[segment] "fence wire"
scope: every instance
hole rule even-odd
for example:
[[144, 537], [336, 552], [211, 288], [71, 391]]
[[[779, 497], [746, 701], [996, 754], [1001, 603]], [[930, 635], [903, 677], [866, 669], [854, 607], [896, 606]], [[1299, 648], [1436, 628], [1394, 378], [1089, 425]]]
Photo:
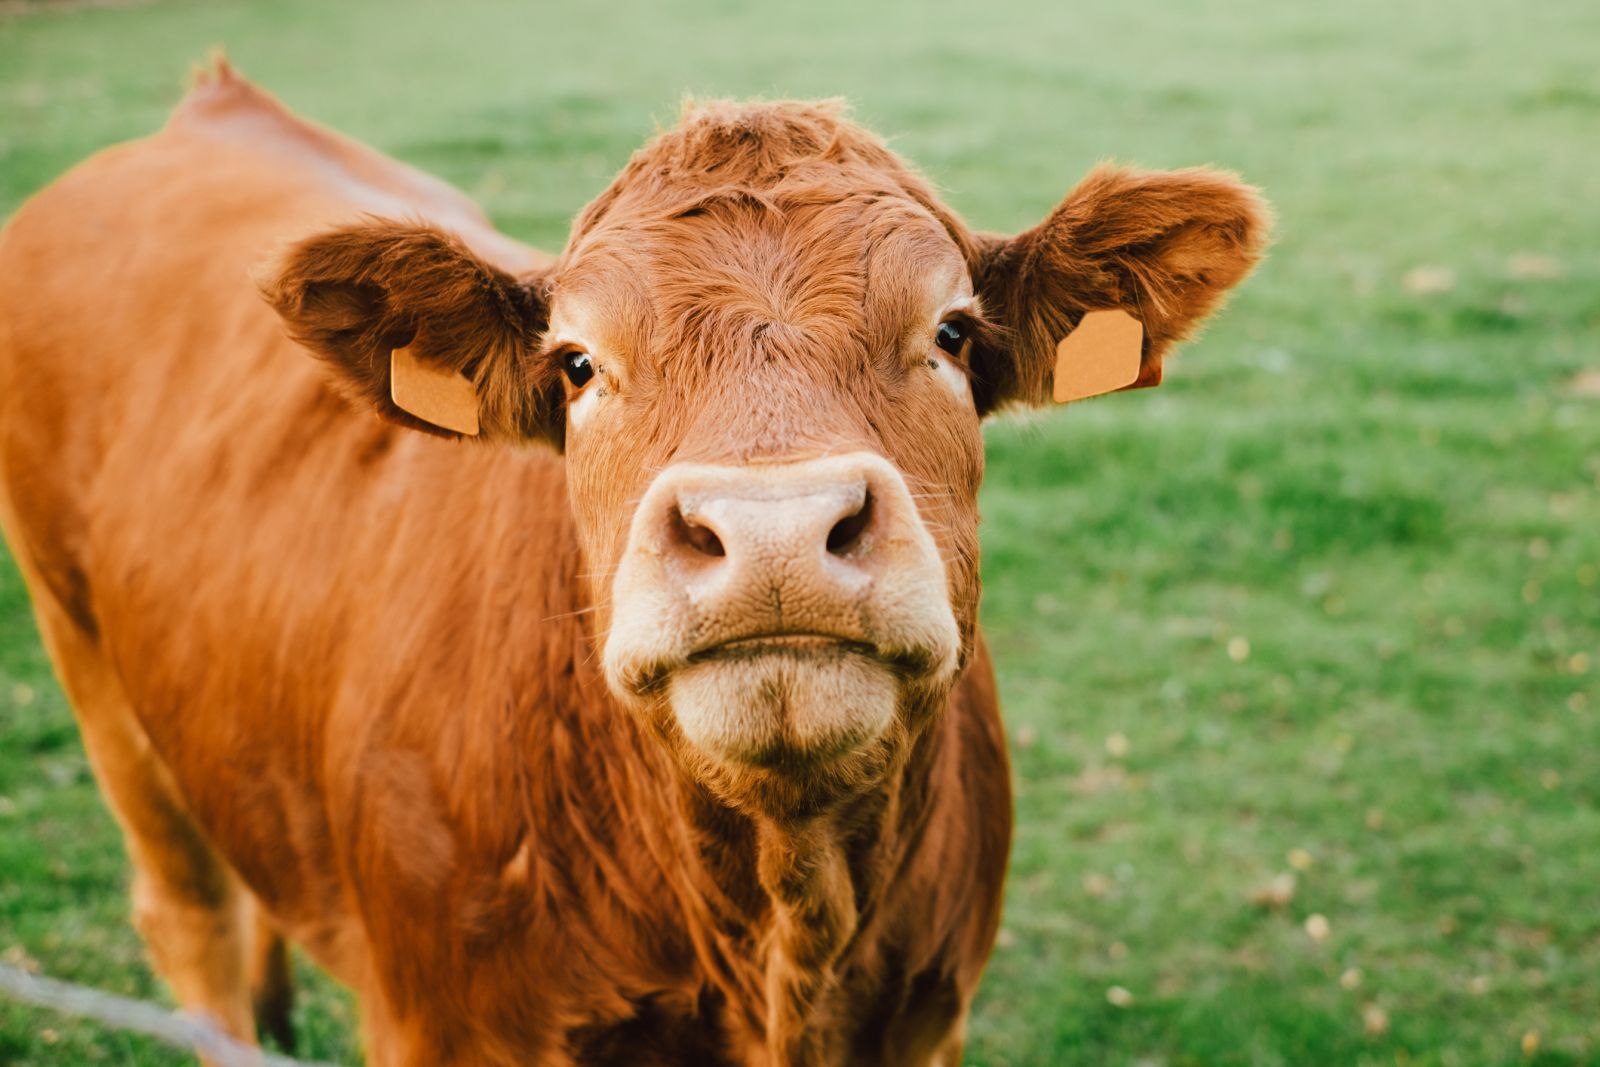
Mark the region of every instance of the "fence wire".
[[217, 1067], [339, 1067], [325, 1062], [300, 1060], [267, 1052], [232, 1038], [206, 1016], [184, 1012], [172, 1012], [149, 1003], [66, 982], [32, 974], [9, 964], [0, 963], [0, 993], [17, 1001], [96, 1022], [116, 1029], [143, 1034], [206, 1057]]

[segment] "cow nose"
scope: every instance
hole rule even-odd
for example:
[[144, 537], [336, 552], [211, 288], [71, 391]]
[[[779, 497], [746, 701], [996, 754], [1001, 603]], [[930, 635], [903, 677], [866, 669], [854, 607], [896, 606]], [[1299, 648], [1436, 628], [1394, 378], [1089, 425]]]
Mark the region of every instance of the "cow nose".
[[855, 477], [831, 484], [763, 485], [698, 485], [692, 477], [678, 488], [677, 499], [668, 516], [667, 546], [688, 566], [718, 566], [714, 560], [733, 560], [725, 566], [735, 567], [766, 554], [782, 553], [786, 563], [825, 553], [843, 562], [862, 549], [872, 512], [872, 492], [865, 477]]
[[895, 581], [908, 564], [929, 557], [933, 548], [901, 476], [885, 459], [864, 452], [850, 455], [745, 468], [683, 464], [664, 469], [642, 502], [636, 520], [634, 546], [658, 560], [660, 581], [714, 624], [701, 627], [706, 633], [811, 631], [846, 636], [860, 627], [853, 620], [879, 580]]

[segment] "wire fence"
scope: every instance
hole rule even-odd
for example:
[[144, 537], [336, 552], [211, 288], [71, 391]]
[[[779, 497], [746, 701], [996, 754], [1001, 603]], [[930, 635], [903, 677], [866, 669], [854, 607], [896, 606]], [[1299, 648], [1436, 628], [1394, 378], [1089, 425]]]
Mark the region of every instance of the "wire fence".
[[339, 1067], [326, 1062], [301, 1060], [270, 1053], [230, 1037], [207, 1016], [185, 1012], [173, 1012], [149, 1003], [71, 983], [32, 974], [9, 964], [0, 963], [0, 994], [30, 1005], [97, 1022], [116, 1029], [143, 1034], [207, 1057], [217, 1067]]

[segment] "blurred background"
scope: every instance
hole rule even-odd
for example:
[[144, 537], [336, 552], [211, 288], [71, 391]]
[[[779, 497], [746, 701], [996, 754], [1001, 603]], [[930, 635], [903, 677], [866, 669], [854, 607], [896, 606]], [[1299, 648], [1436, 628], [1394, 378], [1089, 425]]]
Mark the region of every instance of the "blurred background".
[[[428, 4], [388, 1], [0, 3], [0, 216], [89, 152], [159, 127], [195, 64], [220, 44], [242, 70], [300, 111], [465, 187], [512, 236], [557, 249], [570, 219], [688, 95], [845, 97], [978, 228], [1017, 229], [1035, 223], [1096, 160], [1232, 167], [1263, 188], [1280, 215], [1275, 251], [1201, 340], [1183, 350], [1161, 387], [992, 426], [984, 515], [985, 624], [998, 663], [1015, 765], [1019, 822], [1002, 936], [976, 1007], [967, 1061], [972, 1065], [1581, 1064], [1600, 1061], [1600, 72], [1600, 7], [1593, 0], [1193, 4], [1169, 2], [810, 3], [757, 8], [723, 0]], [[53, 975], [167, 1003], [127, 922], [127, 868], [9, 560], [0, 553], [0, 957]], [[192, 1061], [131, 1037], [0, 1002], [0, 1064], [167, 1064]], [[356, 1064], [353, 1004], [310, 971], [296, 1018], [304, 1054]]]

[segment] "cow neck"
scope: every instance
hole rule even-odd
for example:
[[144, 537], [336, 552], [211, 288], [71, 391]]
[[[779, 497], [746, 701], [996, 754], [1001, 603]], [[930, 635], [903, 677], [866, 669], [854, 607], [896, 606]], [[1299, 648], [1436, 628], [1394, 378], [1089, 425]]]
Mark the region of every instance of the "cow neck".
[[[714, 920], [709, 931], [687, 922], [703, 965], [737, 1012], [740, 1024], [763, 1035], [770, 1067], [799, 1067], [834, 1062], [824, 1043], [829, 1029], [814, 1024], [855, 953], [877, 928], [893, 874], [902, 870], [926, 828], [932, 794], [927, 786], [942, 747], [944, 731], [937, 723], [919, 734], [908, 756], [880, 784], [827, 811], [803, 819], [781, 820], [738, 812], [719, 801], [675, 765], [671, 767], [687, 818], [671, 821], [686, 837], [672, 855], [677, 864], [679, 893], [687, 916], [706, 915]], [[720, 950], [727, 943], [747, 945], [746, 952], [731, 954]], [[684, 856], [695, 856], [699, 862], [685, 865]]]

